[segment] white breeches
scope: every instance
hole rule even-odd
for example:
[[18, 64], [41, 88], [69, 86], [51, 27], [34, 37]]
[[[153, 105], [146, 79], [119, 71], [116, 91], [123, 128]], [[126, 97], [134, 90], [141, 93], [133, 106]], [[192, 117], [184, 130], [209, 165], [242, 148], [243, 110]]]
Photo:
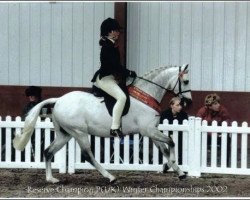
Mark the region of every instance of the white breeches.
[[96, 85], [104, 91], [113, 97], [117, 100], [114, 106], [112, 114], [113, 116], [112, 122], [111, 129], [116, 129], [120, 128], [121, 123], [121, 119], [122, 113], [123, 112], [126, 101], [126, 96], [119, 86], [115, 80], [113, 75], [103, 77], [100, 81], [99, 76], [98, 76], [96, 80]]

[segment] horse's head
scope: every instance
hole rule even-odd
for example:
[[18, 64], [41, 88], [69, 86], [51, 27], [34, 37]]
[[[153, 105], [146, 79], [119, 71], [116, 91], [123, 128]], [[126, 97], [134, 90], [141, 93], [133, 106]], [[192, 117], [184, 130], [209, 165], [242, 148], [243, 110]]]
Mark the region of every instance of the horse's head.
[[188, 64], [181, 66], [177, 69], [175, 70], [178, 70], [174, 76], [170, 79], [170, 90], [175, 93], [175, 95], [180, 97], [182, 105], [185, 107], [191, 104], [192, 102], [191, 90], [189, 78], [189, 73]]
[[140, 89], [156, 99], [160, 103], [162, 99], [166, 92], [166, 91], [170, 91], [181, 98], [182, 100], [183, 105], [186, 106], [192, 102], [192, 101], [189, 78], [188, 74], [189, 70], [188, 69], [188, 65], [184, 65], [181, 67], [171, 66], [167, 66], [152, 70], [144, 75], [143, 77], [137, 77], [137, 78], [133, 83], [134, 86]]

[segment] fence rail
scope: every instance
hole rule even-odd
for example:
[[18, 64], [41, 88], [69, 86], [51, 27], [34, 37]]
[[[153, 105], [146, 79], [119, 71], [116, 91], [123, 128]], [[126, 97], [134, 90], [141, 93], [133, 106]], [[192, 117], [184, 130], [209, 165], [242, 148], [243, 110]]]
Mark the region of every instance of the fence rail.
[[[203, 173], [239, 174], [244, 175], [250, 175], [249, 137], [250, 129], [245, 121], [240, 127], [237, 122], [233, 122], [230, 126], [224, 121], [220, 127], [215, 121], [209, 126], [206, 121], [202, 122], [200, 118], [191, 117], [184, 121], [182, 125], [178, 125], [177, 121], [170, 125], [166, 119], [158, 128], [166, 135], [171, 134], [176, 145], [175, 149], [177, 157], [182, 153], [182, 159], [177, 162], [182, 170], [188, 172], [188, 176], [194, 176], [199, 177]], [[105, 168], [109, 170], [136, 170], [161, 171], [163, 163], [167, 161], [148, 137], [143, 137], [139, 134], [129, 136], [125, 136], [121, 141], [117, 138], [104, 138], [89, 136], [92, 150], [97, 161]], [[42, 152], [51, 142], [56, 136], [53, 129], [53, 124], [49, 118], [42, 120], [39, 118], [36, 124], [34, 134], [23, 152], [18, 151], [13, 148], [12, 141], [16, 133], [20, 135], [24, 124], [20, 117], [16, 117], [13, 121], [8, 115], [4, 121], [0, 116], [0, 168], [45, 168], [44, 158]], [[53, 169], [58, 169], [60, 173], [73, 173], [78, 169], [94, 169], [92, 165], [84, 161], [84, 157], [81, 153], [78, 143], [72, 138], [55, 156], [52, 162]], [[182, 144], [181, 153], [177, 145]], [[182, 134], [181, 139], [177, 134]]]
[[[35, 131], [31, 139], [28, 143], [23, 152], [18, 151], [13, 148], [12, 140], [14, 139], [15, 134], [21, 134], [21, 131], [24, 125], [24, 121], [21, 120], [21, 117], [16, 117], [14, 121], [8, 115], [4, 121], [0, 116], [0, 168], [45, 168], [45, 165], [43, 155], [43, 150], [47, 148], [55, 137], [55, 134], [53, 128], [53, 124], [49, 118], [41, 122], [41, 118], [39, 117], [35, 127]], [[55, 156], [55, 157], [52, 161], [52, 167], [55, 169], [59, 169], [59, 173], [66, 173], [66, 147], [63, 147]]]

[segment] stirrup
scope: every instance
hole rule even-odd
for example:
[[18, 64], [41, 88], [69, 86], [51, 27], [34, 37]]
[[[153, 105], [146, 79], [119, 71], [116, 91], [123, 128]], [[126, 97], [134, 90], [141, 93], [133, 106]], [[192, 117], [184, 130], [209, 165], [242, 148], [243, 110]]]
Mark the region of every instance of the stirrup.
[[110, 129], [110, 135], [115, 137], [119, 137], [122, 138], [123, 136], [123, 134], [120, 129]]

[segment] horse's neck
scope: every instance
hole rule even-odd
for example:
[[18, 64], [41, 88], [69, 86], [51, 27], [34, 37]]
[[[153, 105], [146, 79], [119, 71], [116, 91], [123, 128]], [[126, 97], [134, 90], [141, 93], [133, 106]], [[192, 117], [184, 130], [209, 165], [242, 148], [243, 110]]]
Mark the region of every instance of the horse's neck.
[[[171, 81], [173, 81], [174, 75], [174, 70], [170, 69], [160, 71], [157, 73], [152, 73], [151, 76], [149, 75], [142, 77], [153, 82], [167, 89], [171, 89], [170, 86]], [[150, 83], [144, 80], [139, 79], [134, 85], [145, 92], [153, 97], [160, 103], [162, 99], [166, 92], [166, 90], [152, 83]]]

